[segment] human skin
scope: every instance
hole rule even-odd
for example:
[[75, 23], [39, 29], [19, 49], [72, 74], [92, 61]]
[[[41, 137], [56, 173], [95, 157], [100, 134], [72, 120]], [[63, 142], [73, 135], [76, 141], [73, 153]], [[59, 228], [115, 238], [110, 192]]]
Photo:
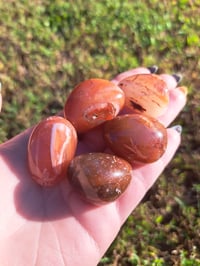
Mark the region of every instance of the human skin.
[[[82, 265], [89, 266], [95, 266], [99, 261], [110, 245], [115, 238], [121, 227], [127, 218], [140, 202], [146, 193], [156, 180], [173, 157], [181, 141], [179, 133], [173, 128], [167, 129], [168, 135], [168, 144], [167, 149], [163, 156], [156, 162], [138, 167], [132, 171], [132, 180], [126, 192], [115, 202], [104, 205], [98, 207], [84, 201], [79, 196], [68, 183], [67, 179], [52, 188], [44, 188], [35, 183], [31, 177], [27, 164], [27, 144], [32, 128], [30, 128], [8, 141], [0, 145], [0, 258], [1, 266], [44, 266], [48, 265], [57, 266], [65, 266], [63, 265], [76, 266]], [[161, 77], [166, 81], [169, 89], [170, 101], [167, 111], [158, 119], [167, 127], [172, 122], [182, 109], [186, 102], [186, 96], [182, 87], [178, 87], [174, 78], [170, 75], [165, 74]], [[101, 131], [93, 131], [84, 136], [78, 144], [77, 154], [93, 151], [101, 151], [105, 149], [104, 143], [101, 138]], [[116, 84], [123, 78], [136, 73], [149, 73], [148, 68], [138, 68], [122, 73], [112, 80]]]

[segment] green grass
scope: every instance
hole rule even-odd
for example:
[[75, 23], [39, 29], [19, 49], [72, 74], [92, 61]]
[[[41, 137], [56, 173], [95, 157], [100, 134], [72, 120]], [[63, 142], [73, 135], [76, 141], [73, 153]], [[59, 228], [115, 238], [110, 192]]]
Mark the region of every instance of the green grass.
[[200, 265], [200, 189], [199, 185], [200, 175], [200, 134], [200, 110], [199, 106], [200, 98], [199, 86], [200, 82], [200, 39], [199, 35], [200, 21], [199, 15], [200, 5], [197, 1], [182, 0], [172, 1], [132, 1], [124, 0], [82, 1], [78, 0], [72, 1], [57, 0], [53, 1], [1, 0], [0, 5], [0, 78], [4, 100], [2, 113], [0, 117], [0, 142], [5, 141], [48, 115], [54, 114], [61, 109], [69, 92], [78, 82], [91, 77], [100, 77], [109, 79], [119, 72], [141, 65], [146, 66], [159, 65], [159, 72], [180, 73], [184, 75], [183, 84], [187, 85], [189, 89], [188, 104], [175, 122], [183, 125], [183, 137], [182, 144], [175, 158], [141, 204], [128, 219], [114, 242], [99, 265], [131, 265], [174, 266]]

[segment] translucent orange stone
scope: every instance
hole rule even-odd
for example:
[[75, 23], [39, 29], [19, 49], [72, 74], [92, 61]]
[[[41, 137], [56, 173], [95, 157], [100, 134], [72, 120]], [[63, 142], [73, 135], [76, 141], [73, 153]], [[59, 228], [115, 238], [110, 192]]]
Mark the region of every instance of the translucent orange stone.
[[131, 175], [132, 169], [131, 165], [126, 161], [114, 155], [102, 153], [89, 153], [87, 154], [83, 154], [76, 157], [72, 160], [68, 168], [68, 177], [71, 184], [76, 191], [85, 199], [90, 202], [94, 204], [101, 204], [111, 202], [117, 199], [125, 191], [129, 184], [131, 179]]
[[133, 75], [122, 80], [118, 85], [125, 93], [125, 107], [127, 113], [142, 113], [156, 118], [163, 114], [166, 109], [168, 105], [169, 101], [168, 89], [166, 84], [158, 75], [152, 74], [136, 74], [138, 75]]
[[28, 163], [30, 171], [34, 180], [41, 185], [45, 186], [49, 186], [53, 185], [57, 183], [62, 179], [66, 177], [67, 168], [70, 162], [74, 156], [77, 144], [77, 135], [75, 130], [71, 123], [65, 119], [61, 117], [57, 116], [52, 116], [42, 121], [34, 128], [32, 133], [29, 139], [28, 146]]
[[123, 107], [125, 99], [124, 93], [118, 86], [107, 80], [101, 79], [90, 79], [84, 81], [77, 85], [68, 98], [65, 104], [64, 111], [65, 117], [73, 124], [79, 134], [87, 131], [101, 124], [106, 121], [111, 119], [115, 117]]
[[162, 156], [166, 149], [167, 143], [167, 132], [164, 126], [160, 123], [154, 118], [147, 116], [139, 114], [128, 114], [126, 115], [118, 116], [112, 120], [105, 123], [104, 130], [104, 137], [107, 144], [110, 149], [118, 156], [123, 158], [131, 163], [138, 162], [145, 163], [149, 163], [153, 162], [157, 160]]

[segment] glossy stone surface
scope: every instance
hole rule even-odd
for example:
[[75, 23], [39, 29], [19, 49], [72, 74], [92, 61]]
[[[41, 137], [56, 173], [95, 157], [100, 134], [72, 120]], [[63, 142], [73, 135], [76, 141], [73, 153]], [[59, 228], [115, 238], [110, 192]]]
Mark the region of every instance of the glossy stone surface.
[[163, 114], [166, 109], [168, 105], [169, 101], [168, 89], [166, 84], [158, 75], [152, 74], [138, 74], [126, 78], [119, 83], [119, 87], [124, 91], [125, 95], [125, 107], [127, 113], [142, 113], [156, 118]]
[[132, 163], [136, 162], [149, 163], [153, 162], [157, 160], [162, 156], [166, 149], [167, 143], [167, 134], [166, 130], [162, 124], [155, 119], [151, 117], [139, 114], [128, 114], [126, 115], [118, 116], [112, 120], [105, 123], [104, 130], [104, 137], [107, 144], [110, 149], [117, 155]]
[[88, 201], [95, 204], [101, 204], [113, 201], [117, 199], [126, 189], [131, 179], [131, 174], [132, 168], [130, 164], [126, 161], [116, 156], [108, 154], [102, 153], [89, 153], [87, 154], [79, 155], [73, 159], [68, 168], [68, 177], [70, 182], [74, 189]]
[[109, 81], [102, 79], [90, 79], [84, 81], [77, 85], [68, 98], [65, 105], [64, 110], [65, 117], [73, 124], [79, 134], [87, 131], [99, 125], [105, 121], [114, 118], [119, 112], [122, 108], [124, 104], [125, 100], [124, 93], [118, 86]]
[[28, 146], [28, 163], [30, 171], [34, 180], [41, 185], [46, 186], [50, 186], [58, 183], [62, 179], [66, 177], [67, 168], [70, 162], [74, 156], [77, 144], [77, 135], [75, 130], [71, 123], [65, 119], [61, 117], [56, 116], [52, 116], [42, 121], [34, 128], [32, 133], [29, 139]]

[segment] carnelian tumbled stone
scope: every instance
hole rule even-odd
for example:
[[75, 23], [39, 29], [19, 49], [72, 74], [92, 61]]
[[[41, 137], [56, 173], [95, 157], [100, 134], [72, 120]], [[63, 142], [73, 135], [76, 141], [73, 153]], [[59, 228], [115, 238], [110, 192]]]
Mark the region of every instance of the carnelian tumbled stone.
[[65, 119], [61, 117], [57, 116], [52, 116], [42, 121], [37, 125], [35, 127], [29, 139], [28, 146], [28, 163], [30, 171], [34, 180], [41, 185], [46, 186], [50, 186], [58, 183], [62, 179], [66, 177], [67, 168], [70, 162], [74, 156], [77, 144], [77, 135], [75, 130], [71, 123]]
[[154, 118], [147, 116], [139, 114], [129, 114], [125, 115], [119, 116], [112, 120], [105, 123], [104, 128], [104, 137], [107, 144], [110, 149], [117, 155], [123, 158], [131, 163], [138, 162], [145, 163], [149, 163], [153, 162], [157, 160], [162, 156], [166, 149], [167, 143], [167, 132], [164, 126]]
[[133, 75], [122, 80], [118, 85], [125, 93], [125, 107], [127, 113], [142, 113], [156, 118], [163, 114], [166, 109], [168, 105], [169, 101], [168, 89], [166, 84], [158, 75], [152, 74], [136, 74], [138, 75]]
[[131, 179], [131, 175], [132, 169], [131, 165], [126, 161], [114, 155], [102, 153], [89, 153], [87, 154], [83, 154], [76, 157], [72, 160], [68, 168], [68, 177], [69, 181], [74, 189], [85, 199], [90, 202], [97, 205], [114, 201], [125, 191], [129, 184]]
[[82, 82], [76, 86], [69, 96], [65, 104], [64, 111], [65, 117], [73, 124], [79, 134], [87, 131], [101, 124], [107, 120], [109, 120], [115, 117], [123, 107], [125, 100], [124, 92], [116, 85], [111, 82], [107, 80], [101, 79], [90, 79]]

